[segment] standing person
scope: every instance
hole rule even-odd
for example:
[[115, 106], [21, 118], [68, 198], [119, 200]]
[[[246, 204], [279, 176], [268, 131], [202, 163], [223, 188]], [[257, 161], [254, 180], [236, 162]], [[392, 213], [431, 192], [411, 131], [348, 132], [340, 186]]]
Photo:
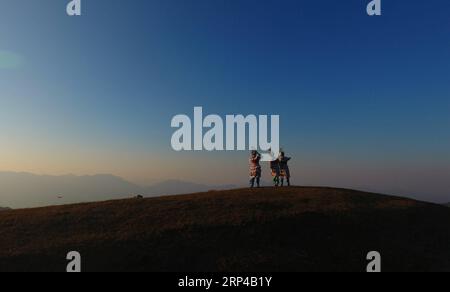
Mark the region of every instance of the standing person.
[[281, 174], [281, 186], [284, 186], [284, 178], [286, 178], [287, 184], [289, 187], [290, 185], [290, 170], [288, 164], [288, 163], [291, 159], [290, 157], [286, 157], [284, 152], [281, 152], [278, 159], [279, 163], [280, 170]]
[[277, 160], [270, 161], [270, 167], [273, 179], [273, 184], [274, 182], [275, 187], [278, 187], [280, 183], [280, 168], [279, 159], [275, 159]]
[[261, 169], [260, 163], [261, 157], [261, 155], [255, 150], [254, 149], [251, 153], [250, 160], [249, 158], [250, 166], [250, 186], [252, 189], [255, 185], [255, 181], [258, 188], [260, 187]]

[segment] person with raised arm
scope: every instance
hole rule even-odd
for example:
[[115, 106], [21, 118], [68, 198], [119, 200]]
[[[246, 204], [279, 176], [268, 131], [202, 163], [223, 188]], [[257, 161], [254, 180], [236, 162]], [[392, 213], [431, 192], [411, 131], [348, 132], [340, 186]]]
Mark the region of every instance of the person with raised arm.
[[261, 170], [260, 159], [261, 161], [261, 156], [256, 150], [252, 150], [254, 151], [251, 151], [251, 155], [249, 160], [250, 164], [250, 187], [253, 188], [255, 187], [255, 182], [258, 188], [260, 187]]
[[286, 157], [284, 151], [282, 151], [281, 153], [280, 151], [279, 159], [278, 157], [280, 172], [281, 182], [281, 186], [284, 186], [284, 180], [286, 177], [287, 186], [291, 186], [290, 181], [291, 176], [290, 171], [288, 164], [288, 163], [291, 159], [290, 157]]

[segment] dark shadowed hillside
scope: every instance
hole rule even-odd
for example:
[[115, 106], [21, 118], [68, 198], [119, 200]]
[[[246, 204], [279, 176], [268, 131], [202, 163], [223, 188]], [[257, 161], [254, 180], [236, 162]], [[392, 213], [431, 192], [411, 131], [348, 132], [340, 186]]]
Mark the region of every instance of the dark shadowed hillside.
[[340, 189], [318, 188], [289, 188], [281, 189], [266, 188], [258, 190], [247, 189], [148, 199], [137, 199], [0, 212], [0, 271], [30, 270], [37, 271], [64, 271], [66, 265], [65, 256], [68, 251], [75, 250], [81, 252], [84, 271], [364, 271], [367, 264], [365, 257], [368, 252], [374, 250], [382, 253], [383, 271], [450, 271], [450, 210], [446, 207], [399, 198]]

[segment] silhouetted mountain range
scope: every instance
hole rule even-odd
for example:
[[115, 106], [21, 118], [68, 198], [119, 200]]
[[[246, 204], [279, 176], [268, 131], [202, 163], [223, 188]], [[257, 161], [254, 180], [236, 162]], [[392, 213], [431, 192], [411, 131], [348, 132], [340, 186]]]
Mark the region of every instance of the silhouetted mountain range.
[[127, 181], [119, 177], [107, 174], [84, 176], [67, 175], [61, 176], [39, 175], [28, 173], [0, 172], [0, 205], [15, 208], [26, 208], [87, 202], [126, 198], [138, 195], [149, 196], [156, 196], [168, 194], [181, 194], [197, 192], [202, 192], [214, 189], [219, 190], [232, 188], [235, 186], [212, 186], [197, 184], [175, 180], [167, 181], [155, 184], [151, 186], [141, 186]]

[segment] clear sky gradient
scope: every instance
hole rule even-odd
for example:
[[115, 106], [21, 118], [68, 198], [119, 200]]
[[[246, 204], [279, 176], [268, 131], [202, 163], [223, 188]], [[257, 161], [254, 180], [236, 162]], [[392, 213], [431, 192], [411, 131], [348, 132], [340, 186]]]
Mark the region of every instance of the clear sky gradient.
[[282, 128], [281, 145], [293, 157], [292, 168], [295, 184], [349, 187], [413, 196], [426, 200], [450, 201], [450, 17], [449, 0], [407, 1], [383, 0], [383, 17], [368, 17], [365, 12], [368, 0], [308, 0], [138, 0], [130, 1], [108, 0], [83, 0], [83, 16], [70, 18], [65, 13], [66, 0], [0, 0], [0, 171], [25, 171], [42, 174], [83, 174], [110, 173], [146, 185], [156, 180], [179, 179], [210, 184], [244, 184], [247, 180], [247, 153], [175, 153], [170, 148], [170, 121], [175, 114], [191, 114], [194, 106], [203, 106], [205, 112], [217, 114], [280, 114]]

